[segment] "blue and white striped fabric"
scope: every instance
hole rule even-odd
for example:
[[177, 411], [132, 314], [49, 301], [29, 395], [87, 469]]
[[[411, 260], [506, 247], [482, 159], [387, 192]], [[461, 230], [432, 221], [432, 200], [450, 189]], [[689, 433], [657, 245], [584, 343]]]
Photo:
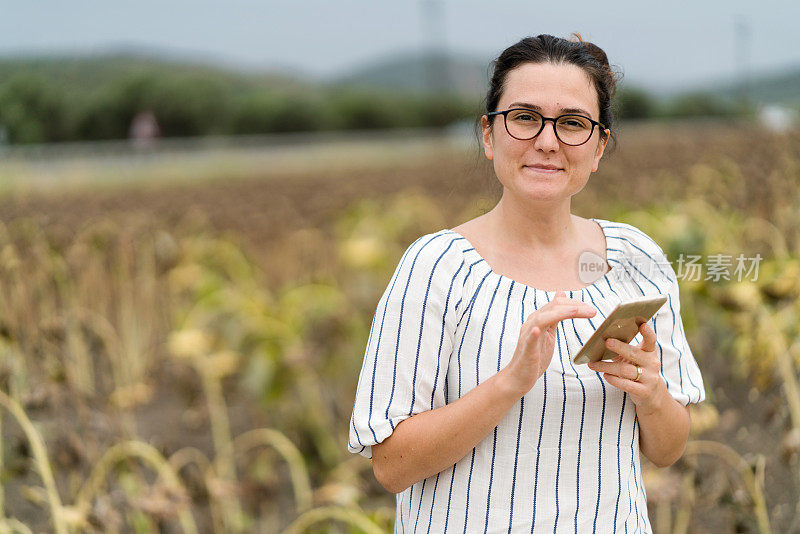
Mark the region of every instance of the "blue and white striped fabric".
[[[395, 532], [435, 533], [454, 532], [652, 533], [640, 465], [638, 421], [632, 399], [584, 365], [574, 365], [571, 358], [619, 301], [644, 295], [667, 294], [669, 299], [650, 322], [657, 335], [657, 353], [669, 394], [683, 405], [704, 401], [703, 379], [683, 331], [676, 274], [658, 244], [633, 225], [593, 218], [605, 232], [610, 271], [589, 286], [566, 293], [599, 309], [595, 318], [562, 321], [558, 326], [556, 349], [548, 369], [531, 390], [515, 404], [500, 423], [474, 449], [453, 466], [398, 493]], [[359, 378], [349, 432], [348, 450], [371, 459], [371, 446], [386, 439], [400, 422], [415, 414], [450, 404], [507, 365], [513, 355], [522, 324], [529, 314], [552, 299], [556, 293], [530, 287], [495, 272], [462, 235], [447, 229], [420, 237], [405, 252], [377, 306]], [[638, 344], [643, 339], [639, 333], [631, 343]]]

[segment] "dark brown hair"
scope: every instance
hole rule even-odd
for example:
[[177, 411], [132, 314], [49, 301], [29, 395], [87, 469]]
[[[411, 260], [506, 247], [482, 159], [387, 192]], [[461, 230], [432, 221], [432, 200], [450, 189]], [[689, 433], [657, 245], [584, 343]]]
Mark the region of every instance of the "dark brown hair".
[[[597, 94], [600, 113], [599, 121], [612, 131], [611, 138], [616, 141], [613, 128], [614, 120], [611, 104], [616, 88], [619, 76], [611, 70], [606, 53], [595, 44], [582, 40], [580, 34], [574, 32], [575, 40], [568, 40], [543, 33], [535, 37], [527, 37], [508, 47], [492, 62], [493, 72], [486, 98], [486, 113], [495, 111], [504, 90], [508, 72], [525, 63], [549, 63], [558, 64], [567, 63], [575, 65], [584, 70], [591, 80]], [[601, 130], [600, 135], [605, 136], [605, 132]]]

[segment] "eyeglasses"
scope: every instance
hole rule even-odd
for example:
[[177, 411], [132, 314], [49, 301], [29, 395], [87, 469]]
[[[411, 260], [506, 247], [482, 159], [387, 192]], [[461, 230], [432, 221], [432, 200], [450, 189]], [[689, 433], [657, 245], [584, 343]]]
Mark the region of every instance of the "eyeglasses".
[[489, 117], [496, 115], [503, 115], [506, 131], [514, 138], [520, 140], [531, 140], [539, 135], [547, 121], [553, 121], [556, 138], [565, 145], [576, 146], [584, 144], [591, 138], [595, 126], [605, 129], [603, 124], [581, 115], [573, 114], [566, 114], [555, 118], [545, 117], [540, 112], [522, 108], [516, 108], [508, 110], [492, 112], [485, 114]]

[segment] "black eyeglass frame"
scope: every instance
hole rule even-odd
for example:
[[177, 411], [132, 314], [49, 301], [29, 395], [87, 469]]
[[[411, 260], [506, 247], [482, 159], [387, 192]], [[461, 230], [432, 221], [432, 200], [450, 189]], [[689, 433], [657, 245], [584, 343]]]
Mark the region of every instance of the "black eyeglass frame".
[[[601, 131], [606, 129], [605, 125], [588, 117], [578, 114], [573, 113], [569, 114], [564, 114], [554, 118], [550, 117], [546, 117], [537, 111], [526, 108], [512, 108], [507, 110], [490, 112], [484, 114], [488, 117], [499, 115], [503, 115], [504, 125], [506, 130], [509, 135], [515, 139], [524, 141], [534, 139], [542, 132], [547, 121], [553, 121], [553, 130], [558, 140], [562, 143], [568, 146], [579, 146], [586, 143], [592, 137], [595, 126], [601, 127]], [[563, 117], [571, 117], [569, 116], [580, 117], [587, 120], [592, 124], [592, 128], [586, 140], [577, 144], [572, 144], [564, 142], [558, 134], [555, 122]], [[526, 138], [519, 138], [510, 133], [507, 123], [507, 114], [513, 111], [524, 111], [537, 114], [543, 119], [539, 130], [532, 137]]]

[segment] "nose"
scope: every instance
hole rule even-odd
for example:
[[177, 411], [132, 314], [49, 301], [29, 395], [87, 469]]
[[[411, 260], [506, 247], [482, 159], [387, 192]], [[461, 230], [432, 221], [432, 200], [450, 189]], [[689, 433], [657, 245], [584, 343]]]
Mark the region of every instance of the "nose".
[[559, 141], [555, 133], [555, 123], [552, 121], [546, 121], [542, 130], [533, 140], [534, 142], [534, 147], [538, 150], [553, 152], [558, 150], [559, 146]]

